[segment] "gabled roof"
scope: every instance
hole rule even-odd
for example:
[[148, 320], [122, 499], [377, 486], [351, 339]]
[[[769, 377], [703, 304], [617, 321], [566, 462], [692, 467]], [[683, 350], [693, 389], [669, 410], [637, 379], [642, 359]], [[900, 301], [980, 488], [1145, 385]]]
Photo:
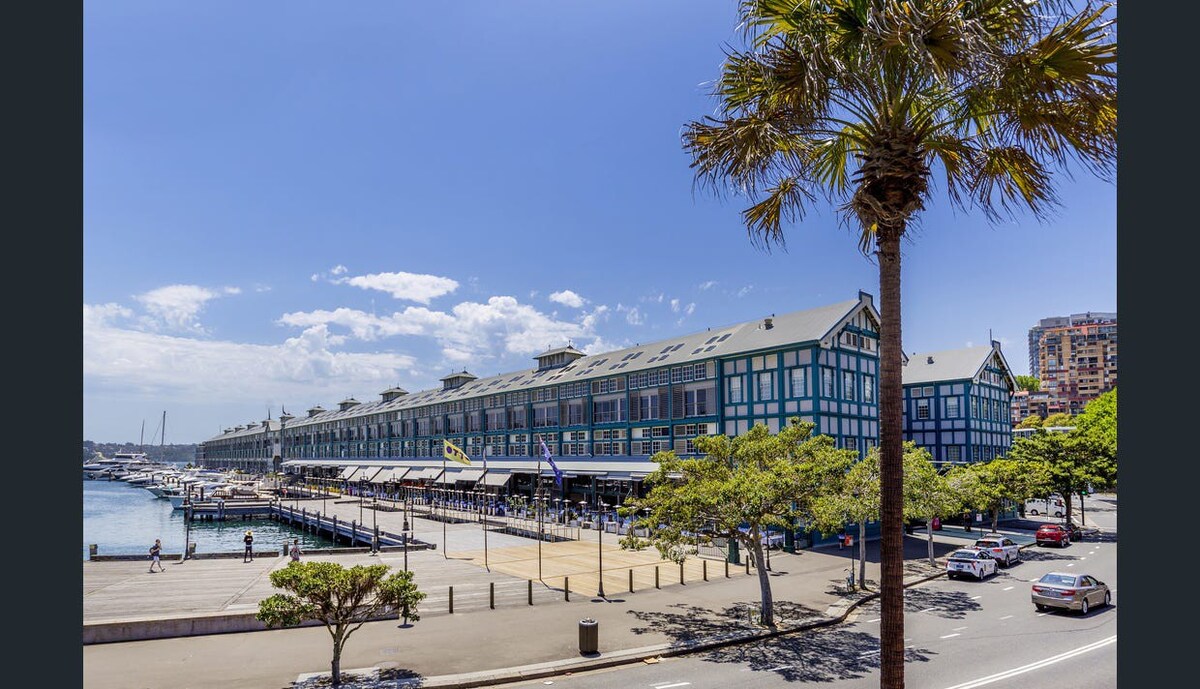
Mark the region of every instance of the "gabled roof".
[[1015, 380], [997, 341], [988, 346], [978, 346], [959, 349], [930, 352], [920, 352], [906, 355], [907, 360], [903, 367], [903, 385], [913, 385], [955, 380], [966, 380], [973, 379], [991, 359], [993, 355], [998, 355], [1011, 385], [1015, 390]]

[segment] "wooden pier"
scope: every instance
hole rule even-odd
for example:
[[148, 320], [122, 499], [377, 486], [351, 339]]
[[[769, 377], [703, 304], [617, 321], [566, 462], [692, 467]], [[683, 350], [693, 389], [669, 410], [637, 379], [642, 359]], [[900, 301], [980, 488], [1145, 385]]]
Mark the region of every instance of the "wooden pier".
[[398, 534], [363, 524], [358, 524], [356, 520], [340, 520], [335, 516], [322, 515], [317, 511], [274, 502], [251, 500], [217, 501], [190, 505], [188, 517], [195, 521], [221, 521], [263, 518], [275, 520], [314, 534], [327, 537], [335, 542], [353, 546], [363, 545], [375, 547], [396, 546], [403, 547], [407, 542], [411, 548], [433, 548], [433, 545], [406, 538], [404, 534]]

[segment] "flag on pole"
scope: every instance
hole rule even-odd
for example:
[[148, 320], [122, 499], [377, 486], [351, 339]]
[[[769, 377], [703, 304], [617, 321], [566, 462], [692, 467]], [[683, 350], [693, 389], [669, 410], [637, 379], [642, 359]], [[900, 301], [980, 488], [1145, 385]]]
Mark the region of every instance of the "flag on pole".
[[563, 476], [562, 471], [557, 467], [547, 446], [543, 440], [539, 439], [540, 444], [543, 456], [549, 463], [555, 475], [555, 481], [559, 488], [561, 488]]
[[471, 462], [469, 456], [462, 450], [448, 440], [444, 440], [444, 458], [453, 461], [470, 466]]

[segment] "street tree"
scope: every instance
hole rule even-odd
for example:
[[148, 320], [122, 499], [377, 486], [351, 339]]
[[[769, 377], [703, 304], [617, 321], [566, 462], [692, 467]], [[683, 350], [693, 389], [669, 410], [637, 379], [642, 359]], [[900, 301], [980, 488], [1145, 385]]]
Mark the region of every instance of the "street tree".
[[1050, 478], [1044, 463], [1035, 461], [1020, 461], [998, 458], [984, 463], [977, 463], [956, 468], [974, 474], [976, 480], [965, 483], [972, 487], [964, 496], [967, 506], [987, 512], [991, 517], [993, 533], [997, 528], [999, 515], [1006, 503], [1022, 502], [1031, 497], [1046, 493], [1050, 487]]
[[1106, 485], [1115, 479], [1115, 463], [1108, 459], [1102, 447], [1090, 436], [1074, 433], [1051, 433], [1043, 429], [1029, 436], [1015, 439], [1007, 456], [1011, 459], [1041, 462], [1048, 473], [1050, 489], [1063, 497], [1065, 504], [1065, 518], [1070, 524], [1073, 512], [1073, 497], [1086, 490], [1089, 485]]
[[1036, 414], [1031, 414], [1020, 421], [1016, 427], [1020, 429], [1033, 428], [1041, 428], [1043, 425], [1043, 418]]
[[857, 524], [858, 529], [859, 561], [858, 583], [862, 588], [866, 589], [866, 551], [865, 538], [867, 521], [879, 519], [880, 496], [879, 452], [877, 447], [872, 449], [865, 458], [853, 464], [836, 486], [826, 491], [813, 502], [812, 513], [813, 524], [824, 533], [834, 533], [850, 524]]
[[260, 602], [256, 618], [272, 628], [295, 626], [306, 620], [317, 620], [324, 624], [334, 642], [331, 669], [333, 686], [340, 686], [340, 660], [343, 648], [349, 637], [366, 622], [392, 611], [401, 612], [410, 620], [419, 620], [417, 605], [427, 595], [418, 590], [411, 571], [399, 571], [389, 575], [389, 566], [382, 564], [346, 568], [331, 562], [310, 561], [291, 563], [270, 573], [271, 586], [287, 592], [274, 594]]
[[1074, 418], [1075, 434], [1088, 438], [1095, 443], [1097, 449], [1115, 462], [1117, 455], [1117, 391], [1115, 388], [1088, 402], [1081, 414]]
[[1040, 380], [1036, 377], [1029, 375], [1017, 375], [1015, 379], [1018, 390], [1022, 390], [1030, 392], [1038, 392], [1040, 389]]
[[927, 540], [928, 560], [931, 565], [936, 565], [934, 547], [932, 523], [934, 518], [942, 518], [959, 512], [963, 505], [961, 497], [951, 486], [945, 475], [938, 471], [934, 465], [929, 451], [908, 440], [904, 446], [904, 476], [905, 514], [911, 518], [926, 520], [927, 526]]
[[741, 214], [752, 242], [784, 247], [784, 224], [802, 220], [808, 208], [822, 198], [833, 205], [857, 235], [859, 250], [876, 258], [880, 277], [881, 610], [881, 687], [899, 689], [904, 685], [901, 283], [901, 241], [933, 195], [932, 178], [940, 170], [946, 202], [966, 212], [977, 210], [996, 223], [1025, 210], [1042, 219], [1055, 207], [1057, 174], [1077, 165], [1107, 180], [1113, 176], [1116, 147], [1116, 67], [1115, 12], [1112, 4], [1079, 7], [1056, 0], [913, 0], [905, 3], [892, 0], [739, 0], [739, 17], [748, 44], [745, 51], [730, 47], [713, 91], [719, 102], [716, 116], [686, 124], [683, 140], [698, 182], [718, 194], [742, 194], [752, 203]]
[[712, 537], [739, 544], [757, 569], [761, 597], [760, 620], [763, 625], [774, 627], [773, 604], [770, 579], [766, 570], [763, 537], [769, 527], [790, 529], [798, 517], [811, 514], [813, 502], [830, 486], [838, 485], [858, 455], [855, 451], [836, 448], [831, 437], [812, 435], [814, 424], [794, 418], [774, 436], [760, 423], [733, 439], [722, 435], [697, 438], [696, 447], [703, 457], [681, 459], [672, 451], [659, 452], [651, 458], [659, 468], [644, 480], [648, 489], [644, 498], [628, 498], [621, 512], [626, 515], [638, 515], [634, 526], [648, 530], [648, 539], [637, 538], [632, 527], [620, 542], [623, 549], [641, 549], [652, 543], [664, 558], [682, 563], [695, 539], [694, 532], [702, 529]]

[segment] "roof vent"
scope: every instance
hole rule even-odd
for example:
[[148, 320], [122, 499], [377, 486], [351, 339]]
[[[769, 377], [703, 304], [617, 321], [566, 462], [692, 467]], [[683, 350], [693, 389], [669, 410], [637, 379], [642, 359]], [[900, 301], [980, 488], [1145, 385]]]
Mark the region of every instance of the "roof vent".
[[763, 329], [769, 330], [773, 328], [773, 317], [764, 318], [763, 325]]
[[934, 363], [934, 359], [932, 356], [928, 356], [927, 359], [927, 364], [933, 365], [932, 364]]

